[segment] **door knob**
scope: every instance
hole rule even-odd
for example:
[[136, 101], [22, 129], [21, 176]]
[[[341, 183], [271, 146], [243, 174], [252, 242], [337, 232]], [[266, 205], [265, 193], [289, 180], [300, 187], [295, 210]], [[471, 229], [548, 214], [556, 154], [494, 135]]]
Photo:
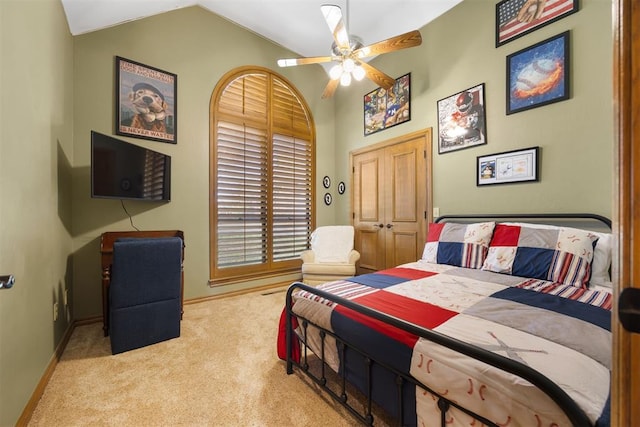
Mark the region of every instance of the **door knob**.
[[620, 294], [618, 306], [618, 314], [623, 327], [628, 331], [635, 333], [640, 333], [640, 289], [636, 288], [625, 288]]
[[373, 226], [376, 227], [376, 226], [380, 228], [382, 228], [385, 226], [381, 223]]
[[393, 226], [393, 224], [388, 223], [386, 226], [387, 229], [391, 229]]

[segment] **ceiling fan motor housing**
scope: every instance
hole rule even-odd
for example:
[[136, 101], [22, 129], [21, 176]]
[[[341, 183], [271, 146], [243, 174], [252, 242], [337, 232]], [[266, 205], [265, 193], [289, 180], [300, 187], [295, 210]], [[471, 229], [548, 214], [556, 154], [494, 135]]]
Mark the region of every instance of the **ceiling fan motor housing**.
[[350, 46], [348, 51], [342, 51], [334, 40], [331, 47], [331, 52], [333, 56], [341, 56], [348, 55], [352, 52], [363, 47], [363, 43], [361, 37], [351, 35], [349, 38], [349, 42]]

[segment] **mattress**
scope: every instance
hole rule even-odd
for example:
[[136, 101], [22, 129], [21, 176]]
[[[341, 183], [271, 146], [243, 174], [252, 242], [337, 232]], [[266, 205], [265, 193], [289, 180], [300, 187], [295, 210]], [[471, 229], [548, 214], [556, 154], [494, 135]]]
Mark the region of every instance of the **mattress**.
[[[580, 288], [555, 282], [429, 262], [422, 260], [389, 269], [320, 285], [318, 289], [380, 312], [405, 322], [497, 354], [533, 369], [554, 383], [582, 409], [592, 424], [608, 424], [611, 359], [611, 316], [612, 294], [606, 289]], [[439, 423], [438, 398], [426, 390], [431, 390], [497, 424], [506, 426], [567, 425], [572, 424], [557, 403], [527, 380], [380, 321], [371, 318], [306, 290], [293, 293], [293, 312], [324, 328], [357, 347], [366, 350], [376, 361], [408, 374], [426, 387], [404, 384], [404, 424], [429, 426]], [[323, 354], [329, 366], [359, 388], [366, 389], [366, 376], [359, 355], [341, 356], [331, 336], [321, 347], [320, 336], [311, 327], [304, 337], [314, 352]], [[384, 379], [373, 383], [373, 398], [393, 415], [398, 413], [397, 400], [389, 386], [395, 380], [382, 372], [377, 374]], [[452, 406], [446, 413], [446, 423], [451, 426], [476, 425], [470, 416]], [[304, 332], [298, 328], [300, 338]]]

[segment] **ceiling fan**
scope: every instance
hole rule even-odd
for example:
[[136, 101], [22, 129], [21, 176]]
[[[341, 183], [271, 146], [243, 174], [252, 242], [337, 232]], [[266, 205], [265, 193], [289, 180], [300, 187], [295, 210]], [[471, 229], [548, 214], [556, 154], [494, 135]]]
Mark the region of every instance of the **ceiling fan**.
[[365, 76], [382, 87], [388, 90], [394, 85], [396, 80], [364, 61], [364, 58], [420, 45], [422, 41], [420, 32], [416, 30], [405, 33], [367, 46], [363, 46], [362, 40], [356, 36], [348, 34], [343, 18], [341, 8], [336, 5], [325, 4], [321, 6], [321, 11], [334, 39], [330, 56], [309, 57], [286, 59], [281, 59], [276, 62], [281, 67], [332, 62], [338, 62], [330, 70], [330, 80], [322, 94], [322, 98], [328, 98], [332, 96], [338, 85], [348, 86], [352, 79], [361, 80]]

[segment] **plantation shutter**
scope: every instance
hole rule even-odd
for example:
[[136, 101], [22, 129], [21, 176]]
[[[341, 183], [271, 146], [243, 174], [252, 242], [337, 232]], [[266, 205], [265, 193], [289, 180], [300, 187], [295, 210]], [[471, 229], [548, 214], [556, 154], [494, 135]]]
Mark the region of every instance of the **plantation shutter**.
[[308, 247], [309, 235], [311, 231], [311, 191], [312, 179], [311, 175], [312, 157], [308, 121], [307, 116], [299, 101], [281, 81], [274, 79], [272, 104], [274, 133], [272, 139], [273, 165], [272, 169], [273, 215], [273, 256], [275, 260], [290, 259], [297, 256]]
[[307, 141], [281, 135], [273, 135], [273, 166], [272, 177], [273, 199], [273, 256], [275, 260], [291, 259], [297, 257], [304, 250], [308, 248], [308, 241], [311, 228], [311, 178], [310, 171], [311, 155]]
[[213, 141], [212, 174], [212, 281], [229, 277], [233, 278], [299, 268], [299, 254], [308, 247], [312, 223], [313, 138], [309, 115], [299, 99], [285, 82], [269, 73], [244, 73], [234, 78], [223, 88], [215, 108], [215, 137]]
[[267, 158], [266, 133], [262, 130], [226, 122], [218, 122], [218, 153], [217, 176], [218, 192], [217, 196], [218, 224], [217, 230], [218, 264], [220, 268], [234, 266], [264, 263], [266, 259], [267, 219], [267, 178], [264, 167]]

